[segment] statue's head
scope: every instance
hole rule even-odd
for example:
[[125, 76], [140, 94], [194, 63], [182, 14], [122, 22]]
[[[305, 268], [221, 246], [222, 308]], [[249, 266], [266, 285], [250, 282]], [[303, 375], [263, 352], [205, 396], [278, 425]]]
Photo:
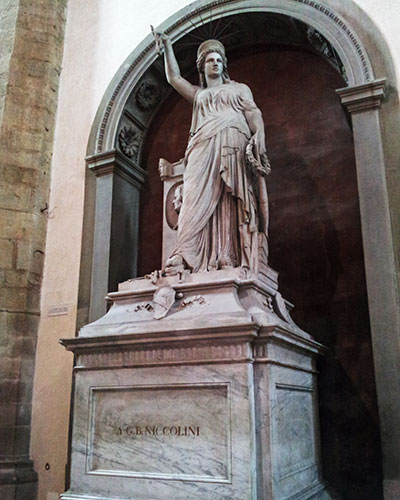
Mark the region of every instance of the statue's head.
[[200, 84], [204, 89], [207, 85], [204, 72], [204, 67], [206, 58], [208, 54], [213, 53], [217, 53], [221, 56], [223, 63], [223, 72], [222, 76], [224, 83], [230, 80], [227, 69], [227, 59], [225, 53], [225, 49], [222, 43], [217, 40], [212, 39], [202, 42], [198, 48], [196, 65], [200, 76]]
[[183, 200], [183, 185], [181, 184], [176, 187], [176, 188], [174, 192], [174, 196], [172, 202], [173, 207], [175, 211], [175, 212], [179, 214], [182, 206]]

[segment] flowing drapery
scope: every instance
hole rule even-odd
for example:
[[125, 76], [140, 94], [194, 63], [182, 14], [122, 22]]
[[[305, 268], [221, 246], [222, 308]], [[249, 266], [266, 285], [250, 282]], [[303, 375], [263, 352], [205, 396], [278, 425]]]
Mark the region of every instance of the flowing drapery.
[[246, 163], [246, 147], [251, 137], [251, 133], [245, 117], [245, 112], [257, 109], [249, 90], [245, 85], [234, 82], [229, 82], [217, 87], [202, 89], [197, 92], [194, 102], [190, 140], [185, 155], [185, 167], [183, 190], [183, 202], [179, 216], [177, 243], [172, 255], [180, 255], [187, 266], [194, 272], [223, 268], [227, 266], [242, 266], [255, 271], [257, 265], [258, 235], [258, 225], [256, 195], [257, 183], [255, 175]]

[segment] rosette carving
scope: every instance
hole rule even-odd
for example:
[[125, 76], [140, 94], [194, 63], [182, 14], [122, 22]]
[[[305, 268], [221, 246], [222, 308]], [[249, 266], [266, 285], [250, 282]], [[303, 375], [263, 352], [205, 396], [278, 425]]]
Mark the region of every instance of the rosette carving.
[[143, 111], [148, 111], [156, 105], [159, 100], [161, 96], [161, 92], [160, 87], [156, 84], [152, 82], [148, 81], [144, 81], [139, 87], [136, 94], [136, 103], [139, 108]]
[[137, 158], [140, 145], [140, 136], [139, 132], [132, 127], [124, 126], [120, 131], [118, 139], [119, 145], [121, 150], [127, 157], [136, 159]]

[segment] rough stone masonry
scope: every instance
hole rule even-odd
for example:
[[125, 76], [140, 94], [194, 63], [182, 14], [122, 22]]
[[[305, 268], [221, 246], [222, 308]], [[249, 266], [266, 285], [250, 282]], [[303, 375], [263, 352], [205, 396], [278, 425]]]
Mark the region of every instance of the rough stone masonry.
[[67, 0], [3, 0], [0, 4], [0, 249], [0, 468], [0, 496], [2, 500], [10, 500], [35, 497], [36, 475], [29, 457], [31, 402], [36, 340], [39, 314], [40, 285], [42, 274], [47, 220], [49, 183], [59, 79], [61, 68], [66, 8]]

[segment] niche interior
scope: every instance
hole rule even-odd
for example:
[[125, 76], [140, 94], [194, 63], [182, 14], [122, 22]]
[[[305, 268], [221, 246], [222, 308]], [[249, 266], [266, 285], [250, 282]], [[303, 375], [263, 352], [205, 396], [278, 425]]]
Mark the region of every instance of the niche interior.
[[[201, 40], [217, 36], [226, 46], [230, 79], [248, 84], [264, 117], [268, 153], [272, 168], [268, 181], [270, 208], [270, 266], [279, 272], [282, 295], [296, 305], [292, 315], [298, 324], [330, 349], [320, 364], [319, 391], [322, 459], [324, 478], [345, 500], [381, 499], [380, 441], [363, 256], [354, 149], [351, 125], [335, 91], [346, 86], [346, 74], [338, 55], [326, 39], [311, 27], [288, 16], [266, 13], [247, 13], [208, 21], [175, 42], [175, 50], [183, 75], [194, 83], [198, 82], [195, 64], [197, 47]], [[114, 147], [146, 171], [147, 180], [140, 194], [139, 221], [139, 246], [130, 250], [137, 255], [137, 276], [160, 269], [162, 234], [162, 186], [158, 171], [159, 157], [174, 163], [184, 156], [190, 126], [191, 106], [167, 86], [162, 59], [158, 58], [133, 90], [122, 112]], [[118, 282], [131, 277], [122, 267], [109, 273], [115, 277], [108, 288], [115, 289]]]

